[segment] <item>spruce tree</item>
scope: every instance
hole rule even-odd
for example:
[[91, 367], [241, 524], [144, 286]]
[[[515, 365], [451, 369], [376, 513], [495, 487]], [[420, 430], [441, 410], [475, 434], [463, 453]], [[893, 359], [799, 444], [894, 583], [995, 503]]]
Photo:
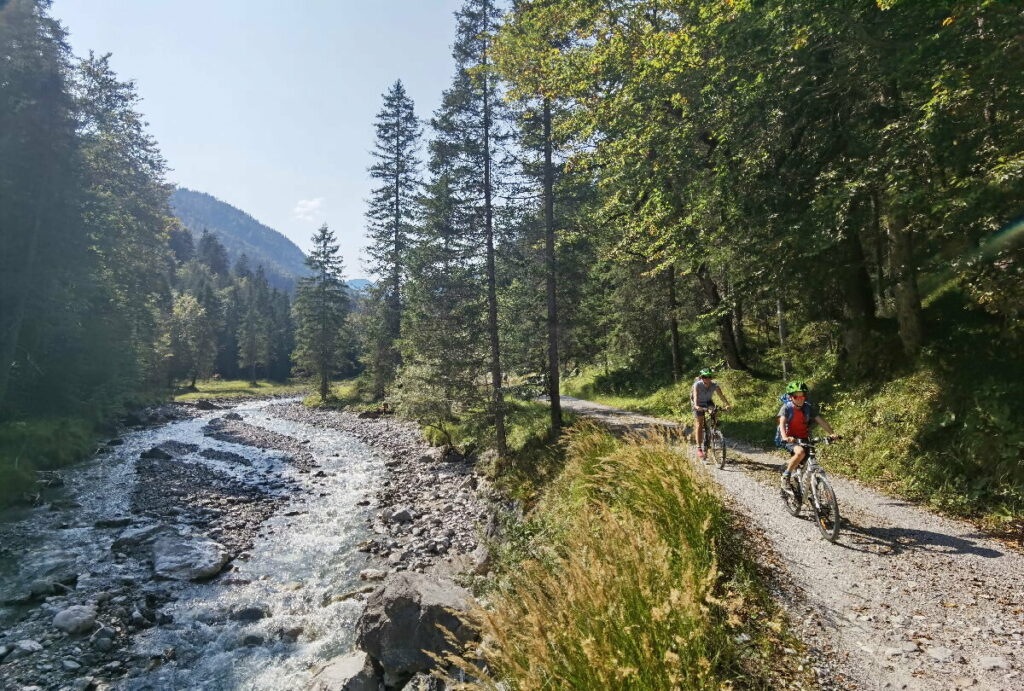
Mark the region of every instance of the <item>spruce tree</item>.
[[367, 213], [368, 229], [372, 243], [368, 248], [372, 269], [381, 277], [379, 306], [380, 325], [375, 334], [369, 363], [373, 380], [373, 394], [382, 398], [386, 386], [393, 380], [399, 359], [396, 342], [400, 336], [403, 301], [402, 286], [407, 270], [408, 238], [413, 217], [416, 198], [420, 191], [418, 150], [422, 127], [415, 116], [413, 102], [407, 95], [401, 81], [396, 81], [384, 96], [384, 102], [375, 122], [376, 140], [373, 155], [376, 160], [369, 173], [380, 184], [372, 192]]
[[271, 320], [269, 288], [261, 265], [256, 274], [238, 278], [239, 291], [242, 298], [242, 318], [238, 328], [238, 345], [239, 369], [248, 370], [250, 384], [256, 385], [256, 367], [265, 366], [270, 362], [270, 336]]
[[442, 180], [448, 201], [454, 205], [455, 227], [465, 235], [459, 240], [473, 250], [465, 259], [474, 264], [473, 270], [479, 269], [484, 306], [483, 323], [488, 343], [488, 366], [491, 382], [491, 410], [494, 422], [496, 451], [502, 456], [507, 455], [504, 423], [501, 354], [499, 337], [495, 248], [495, 204], [496, 192], [502, 177], [496, 169], [496, 149], [503, 142], [506, 116], [493, 70], [490, 54], [491, 39], [500, 18], [491, 0], [468, 0], [457, 13], [457, 35], [453, 50], [456, 72], [452, 86], [443, 93], [442, 105], [433, 121], [435, 133], [432, 155], [446, 160], [443, 173], [435, 176], [435, 183]]
[[297, 365], [317, 381], [321, 402], [329, 398], [331, 378], [341, 366], [340, 358], [343, 333], [349, 305], [348, 293], [342, 276], [343, 266], [335, 236], [324, 223], [313, 237], [313, 249], [305, 261], [313, 275], [300, 279], [294, 307], [294, 317], [296, 325], [296, 348], [293, 356]]

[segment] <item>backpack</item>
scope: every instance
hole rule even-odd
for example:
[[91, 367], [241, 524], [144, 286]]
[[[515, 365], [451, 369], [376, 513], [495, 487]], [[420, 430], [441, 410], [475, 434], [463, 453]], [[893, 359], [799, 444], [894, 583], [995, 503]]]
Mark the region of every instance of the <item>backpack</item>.
[[[788, 394], [784, 394], [780, 397], [780, 401], [783, 405], [782, 414], [785, 418], [787, 425], [792, 418], [795, 406]], [[814, 409], [809, 399], [805, 399], [802, 409], [809, 427], [815, 415]], [[775, 439], [775, 445], [781, 449], [784, 445], [778, 423], [776, 424]]]

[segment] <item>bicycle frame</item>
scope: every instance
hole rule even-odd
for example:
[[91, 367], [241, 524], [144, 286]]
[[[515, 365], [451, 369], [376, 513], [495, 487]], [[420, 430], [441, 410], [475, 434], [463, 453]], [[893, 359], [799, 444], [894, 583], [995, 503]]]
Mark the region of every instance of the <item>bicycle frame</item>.
[[706, 449], [710, 444], [713, 432], [717, 430], [719, 422], [718, 417], [718, 406], [709, 406], [706, 410], [703, 431], [703, 442]]
[[813, 438], [804, 443], [798, 444], [806, 449], [807, 455], [796, 471], [798, 475], [801, 490], [805, 496], [811, 496], [815, 507], [820, 506], [816, 485], [810, 481], [814, 476], [820, 474], [827, 479], [828, 475], [824, 468], [817, 463], [816, 456], [816, 444], [828, 440], [824, 438]]

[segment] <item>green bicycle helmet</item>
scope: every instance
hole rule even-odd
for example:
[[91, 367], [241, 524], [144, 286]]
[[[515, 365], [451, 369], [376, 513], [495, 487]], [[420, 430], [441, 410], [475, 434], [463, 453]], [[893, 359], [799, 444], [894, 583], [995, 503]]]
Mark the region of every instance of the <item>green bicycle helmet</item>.
[[715, 374], [713, 370], [709, 368], [705, 368], [700, 371], [699, 376], [702, 377], [711, 377]]
[[808, 393], [809, 388], [805, 382], [801, 381], [792, 381], [787, 384], [786, 389], [786, 394], [792, 394], [798, 392]]

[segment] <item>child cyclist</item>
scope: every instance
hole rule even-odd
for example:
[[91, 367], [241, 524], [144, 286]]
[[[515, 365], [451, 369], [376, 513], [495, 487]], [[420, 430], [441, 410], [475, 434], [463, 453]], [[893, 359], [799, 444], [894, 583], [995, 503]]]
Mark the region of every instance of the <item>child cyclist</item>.
[[703, 430], [704, 432], [705, 412], [714, 407], [713, 396], [716, 391], [725, 404], [725, 409], [729, 410], [730, 404], [721, 387], [712, 378], [714, 372], [709, 367], [701, 370], [691, 389], [691, 403], [693, 408], [695, 421], [694, 425], [697, 443], [697, 457], [703, 459], [705, 455]]
[[809, 439], [809, 428], [812, 423], [818, 424], [832, 437], [836, 436], [831, 426], [815, 410], [807, 398], [808, 387], [804, 381], [792, 381], [787, 385], [783, 404], [779, 411], [776, 438], [776, 444], [784, 448], [792, 454], [782, 475], [781, 483], [784, 491], [790, 491], [790, 476], [806, 458], [806, 450], [801, 443]]

